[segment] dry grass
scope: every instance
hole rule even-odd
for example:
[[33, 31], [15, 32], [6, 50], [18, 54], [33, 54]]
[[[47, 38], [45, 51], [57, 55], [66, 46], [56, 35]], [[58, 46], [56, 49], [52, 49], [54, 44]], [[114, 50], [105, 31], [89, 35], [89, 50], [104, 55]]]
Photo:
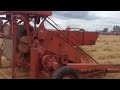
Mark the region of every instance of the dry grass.
[[[90, 46], [82, 46], [83, 50], [85, 51], [90, 55], [97, 61], [102, 64], [120, 64], [120, 36], [116, 36], [112, 35], [108, 36], [100, 35], [96, 43], [96, 45]], [[108, 79], [111, 78], [117, 79], [119, 78], [120, 80], [120, 73], [116, 74], [106, 74], [108, 75], [104, 78]]]

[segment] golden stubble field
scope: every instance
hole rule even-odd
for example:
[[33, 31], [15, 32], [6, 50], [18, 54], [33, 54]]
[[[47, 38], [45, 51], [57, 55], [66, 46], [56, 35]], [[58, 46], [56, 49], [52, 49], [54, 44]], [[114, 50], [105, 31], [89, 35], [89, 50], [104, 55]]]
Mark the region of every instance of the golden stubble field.
[[[91, 56], [98, 62], [101, 64], [120, 64], [120, 36], [110, 35], [108, 36], [102, 35], [101, 34], [97, 40], [96, 45], [90, 46], [82, 46], [82, 49], [85, 51]], [[107, 79], [120, 79], [120, 73], [116, 73], [118, 74], [106, 74], [108, 75], [104, 78]]]
[[[81, 46], [81, 48], [85, 51], [91, 56], [98, 62], [102, 64], [120, 64], [120, 36], [109, 35], [109, 36], [100, 35], [96, 43], [96, 45], [90, 46]], [[11, 78], [11, 70], [9, 69], [0, 69], [0, 79], [5, 79], [3, 78], [7, 79], [5, 78]], [[113, 73], [111, 74], [107, 74], [106, 77], [102, 78], [105, 79], [120, 79], [120, 73]], [[9, 61], [5, 60], [5, 59], [4, 57], [2, 61], [4, 66], [7, 65], [11, 64], [10, 63]]]

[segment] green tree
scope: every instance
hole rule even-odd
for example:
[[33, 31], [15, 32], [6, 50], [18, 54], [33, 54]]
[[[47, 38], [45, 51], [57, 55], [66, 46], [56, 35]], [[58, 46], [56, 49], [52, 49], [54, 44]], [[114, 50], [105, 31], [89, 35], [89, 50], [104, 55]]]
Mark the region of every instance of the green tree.
[[108, 32], [108, 28], [104, 28], [102, 32]]

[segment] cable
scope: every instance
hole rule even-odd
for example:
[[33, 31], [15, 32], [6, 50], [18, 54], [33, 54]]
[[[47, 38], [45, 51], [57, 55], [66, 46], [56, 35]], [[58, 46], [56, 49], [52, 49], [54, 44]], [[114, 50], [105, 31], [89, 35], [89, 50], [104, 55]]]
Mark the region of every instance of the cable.
[[[83, 54], [86, 54], [89, 58], [92, 59], [92, 61], [93, 61], [98, 64], [98, 62], [94, 60], [94, 59], [67, 37], [62, 32], [47, 20], [48, 23], [51, 24], [54, 28], [57, 29], [64, 37], [67, 38], [68, 41], [70, 41], [73, 45], [75, 45], [78, 49], [81, 50]], [[53, 21], [54, 24], [57, 26], [56, 26], [61, 28], [58, 24], [55, 23], [54, 20], [51, 19], [48, 17], [48, 19], [50, 19], [51, 21]], [[91, 60], [90, 61], [91, 61]]]
[[47, 18], [54, 22], [54, 24], [63, 30], [63, 28], [61, 28], [56, 22], [55, 24], [54, 20], [50, 17]]

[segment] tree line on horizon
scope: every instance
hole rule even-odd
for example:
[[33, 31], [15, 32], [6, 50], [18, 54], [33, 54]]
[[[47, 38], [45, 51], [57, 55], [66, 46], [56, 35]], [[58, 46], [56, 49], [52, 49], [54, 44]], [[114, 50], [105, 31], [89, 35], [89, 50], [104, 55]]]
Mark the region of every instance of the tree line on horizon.
[[[110, 30], [110, 32], [120, 32], [120, 26], [116, 25], [114, 25], [112, 30]], [[98, 32], [109, 32], [109, 30], [108, 28], [105, 28], [102, 30]], [[97, 31], [99, 30], [95, 30]]]

